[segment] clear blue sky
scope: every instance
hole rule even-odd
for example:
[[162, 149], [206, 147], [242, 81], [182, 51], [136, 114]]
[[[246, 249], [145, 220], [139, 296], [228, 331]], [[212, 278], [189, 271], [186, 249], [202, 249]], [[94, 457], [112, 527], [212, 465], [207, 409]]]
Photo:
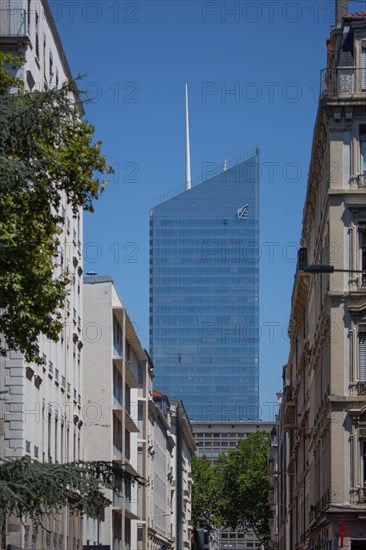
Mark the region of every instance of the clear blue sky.
[[[238, 156], [256, 146], [260, 147], [260, 243], [261, 247], [260, 312], [262, 334], [260, 350], [260, 401], [263, 419], [273, 419], [275, 394], [282, 386], [281, 372], [288, 355], [287, 329], [297, 250], [301, 231], [302, 212], [318, 98], [320, 71], [326, 64], [325, 42], [334, 21], [334, 1], [318, 0], [285, 1], [279, 0], [234, 2], [81, 0], [68, 2], [50, 1], [72, 73], [86, 75], [82, 85], [93, 99], [86, 107], [86, 118], [95, 125], [97, 138], [103, 141], [103, 151], [116, 170], [105, 192], [95, 206], [95, 214], [85, 216], [84, 254], [85, 270], [112, 275], [143, 345], [148, 348], [149, 274], [149, 211], [156, 197], [183, 183], [185, 167], [184, 118], [184, 79], [189, 83], [192, 177], [200, 176], [208, 165]], [[365, 10], [365, 2], [350, 2], [350, 11]]]

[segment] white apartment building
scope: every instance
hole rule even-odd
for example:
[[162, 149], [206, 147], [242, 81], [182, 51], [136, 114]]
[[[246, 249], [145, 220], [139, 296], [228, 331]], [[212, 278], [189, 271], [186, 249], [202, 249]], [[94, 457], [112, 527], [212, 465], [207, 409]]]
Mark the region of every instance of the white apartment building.
[[[82, 248], [82, 211], [75, 217], [63, 196], [60, 214], [64, 217], [59, 249], [59, 264], [73, 275], [73, 281], [63, 314], [64, 329], [57, 344], [40, 336], [40, 352], [44, 359], [44, 365], [27, 364], [20, 353], [11, 350], [6, 358], [0, 357], [0, 457], [4, 459], [16, 459], [26, 455], [36, 460], [66, 462], [82, 458], [81, 421], [74, 421], [82, 418], [81, 365], [82, 345], [82, 275], [83, 271]], [[0, 48], [4, 51], [25, 56], [25, 64], [18, 74], [24, 81], [27, 90], [58, 86], [72, 77], [56, 27], [46, 0], [0, 0]], [[33, 531], [31, 526], [9, 517], [5, 542], [15, 548], [28, 548], [43, 550], [51, 546], [60, 550], [82, 549], [81, 517], [71, 516], [65, 511], [58, 516], [46, 520], [47, 532], [43, 530]]]
[[[84, 322], [83, 391], [86, 413], [83, 418], [85, 460], [114, 461], [130, 474], [147, 480], [147, 412], [149, 396], [149, 368], [147, 355], [142, 347], [128, 314], [121, 301], [111, 278], [90, 276], [84, 280], [84, 305], [83, 310]], [[146, 549], [146, 540], [147, 490], [143, 486], [140, 490], [137, 483], [126, 482], [118, 487], [118, 492], [114, 493], [110, 490], [105, 490], [105, 496], [113, 502], [104, 510], [104, 519], [86, 519], [84, 526], [84, 544], [86, 548], [101, 544], [113, 550], [135, 550], [138, 546]]]

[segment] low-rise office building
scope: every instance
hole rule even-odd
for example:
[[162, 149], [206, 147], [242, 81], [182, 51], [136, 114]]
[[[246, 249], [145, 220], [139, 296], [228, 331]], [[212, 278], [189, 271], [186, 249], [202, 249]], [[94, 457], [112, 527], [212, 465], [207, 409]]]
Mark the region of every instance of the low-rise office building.
[[[227, 453], [232, 449], [236, 448], [240, 440], [244, 439], [259, 430], [262, 430], [270, 434], [273, 427], [273, 422], [249, 421], [229, 422], [231, 421], [206, 422], [192, 421], [193, 430], [198, 456], [208, 456], [212, 465], [216, 465], [219, 454]], [[229, 549], [236, 550], [245, 550], [261, 548], [261, 545], [252, 531], [246, 533], [225, 529], [220, 529], [218, 534], [219, 538], [219, 548], [223, 550]]]

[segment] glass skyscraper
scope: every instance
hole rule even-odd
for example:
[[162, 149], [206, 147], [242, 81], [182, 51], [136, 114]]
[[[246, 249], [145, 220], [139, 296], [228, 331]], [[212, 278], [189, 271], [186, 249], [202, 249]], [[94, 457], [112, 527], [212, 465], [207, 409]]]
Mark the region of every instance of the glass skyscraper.
[[150, 349], [155, 369], [154, 386], [173, 398], [182, 399], [191, 420], [257, 420], [259, 408], [259, 209], [259, 172], [258, 149], [232, 162], [226, 162], [222, 168], [202, 179], [188, 190], [180, 189], [174, 191], [150, 211]]

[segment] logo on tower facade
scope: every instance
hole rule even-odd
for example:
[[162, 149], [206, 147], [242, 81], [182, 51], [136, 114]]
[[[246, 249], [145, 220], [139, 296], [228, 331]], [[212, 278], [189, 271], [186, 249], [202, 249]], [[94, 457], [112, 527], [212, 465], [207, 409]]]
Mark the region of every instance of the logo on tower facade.
[[237, 213], [237, 218], [241, 220], [245, 220], [248, 219], [248, 212], [249, 208], [248, 203], [237, 210], [236, 215]]

